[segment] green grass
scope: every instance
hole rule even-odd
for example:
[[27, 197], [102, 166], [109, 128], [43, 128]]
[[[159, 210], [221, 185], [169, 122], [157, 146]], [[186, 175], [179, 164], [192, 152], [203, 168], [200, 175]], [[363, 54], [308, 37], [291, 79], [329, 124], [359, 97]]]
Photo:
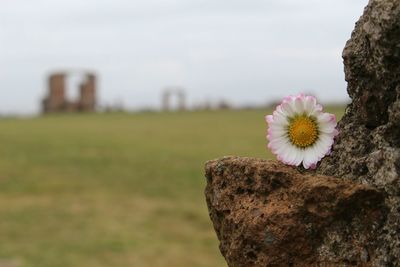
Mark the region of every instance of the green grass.
[[[204, 161], [225, 155], [234, 155], [271, 158], [271, 154], [266, 150], [264, 115], [271, 111], [253, 111], [235, 111], [170, 113], [58, 115], [27, 119], [4, 119], [0, 121], [0, 261], [11, 261], [22, 267], [109, 267], [142, 266], [207, 267], [227, 266], [219, 252], [217, 239], [209, 219], [203, 193], [205, 182], [203, 175]], [[331, 110], [341, 116], [342, 107]]]

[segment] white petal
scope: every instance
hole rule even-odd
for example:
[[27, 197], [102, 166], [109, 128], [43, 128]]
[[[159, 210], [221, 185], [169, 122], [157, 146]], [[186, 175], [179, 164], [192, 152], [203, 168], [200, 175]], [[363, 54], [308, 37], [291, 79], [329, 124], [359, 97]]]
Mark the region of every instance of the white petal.
[[304, 168], [306, 169], [310, 168], [310, 167], [318, 162], [318, 156], [314, 149], [305, 149], [305, 154], [304, 158], [303, 163]]
[[273, 113], [274, 116], [276, 116], [280, 114], [281, 115], [285, 117], [291, 116], [290, 115], [286, 110], [282, 108], [282, 104], [281, 104], [279, 105], [278, 105], [276, 109]]
[[294, 113], [297, 113], [295, 102], [296, 97], [293, 97], [293, 96], [283, 101], [286, 103], [290, 106]]
[[276, 139], [274, 138], [286, 137], [287, 135], [287, 131], [285, 130], [269, 130], [267, 135], [269, 138], [269, 140]]
[[298, 148], [296, 148], [296, 158], [295, 156], [294, 164], [292, 165], [298, 166], [300, 165], [303, 159], [304, 155], [303, 150], [302, 150]]
[[278, 142], [274, 142], [273, 145], [276, 147], [275, 152], [278, 156], [279, 155], [283, 154], [286, 149], [289, 145], [289, 141], [287, 140], [281, 140], [281, 142], [277, 143]]
[[322, 134], [319, 138], [318, 140], [313, 147], [314, 151], [314, 152], [318, 157], [318, 161], [322, 159], [325, 155], [329, 154], [333, 141], [333, 140], [330, 136], [326, 134]]
[[310, 116], [318, 117], [322, 112], [322, 108], [323, 109], [321, 105], [320, 104], [316, 104], [313, 109], [312, 114], [311, 112]]
[[296, 97], [295, 102], [294, 100], [295, 109], [297, 114], [301, 114], [304, 113], [304, 107], [303, 98], [301, 97]]
[[267, 123], [271, 123], [275, 120], [274, 119], [273, 115], [269, 115], [265, 116], [265, 120]]
[[274, 123], [272, 125], [271, 123], [268, 127], [268, 129], [270, 132], [275, 131], [286, 131], [287, 129], [287, 127], [285, 126]]
[[319, 129], [319, 131], [320, 131], [324, 133], [331, 133], [335, 131], [335, 128], [337, 124], [336, 121], [335, 115], [327, 113], [322, 113], [317, 116], [317, 121]]
[[279, 138], [273, 140], [268, 143], [268, 147], [271, 149], [272, 153], [277, 154], [275, 155], [280, 155], [284, 152], [285, 148], [289, 145], [289, 142], [287, 138]]
[[289, 121], [288, 123], [288, 117], [286, 116], [281, 115], [283, 114], [277, 114], [277, 115], [273, 117], [275, 123], [282, 125], [288, 125]]
[[329, 134], [335, 132], [335, 128], [336, 126], [335, 124], [319, 123], [318, 125], [318, 129], [320, 132]]
[[287, 155], [288, 164], [292, 165], [296, 165], [295, 164], [297, 153], [297, 148], [294, 146], [292, 145], [290, 146], [289, 155]]
[[320, 144], [316, 144], [311, 148], [313, 151], [314, 156], [315, 154], [315, 160], [314, 165], [316, 165], [325, 155], [324, 151], [325, 151]]
[[321, 113], [317, 118], [319, 122], [329, 122], [333, 120], [335, 118], [333, 114], [327, 113]]
[[329, 149], [329, 145], [326, 145], [326, 141], [325, 143], [322, 139], [318, 141], [317, 142], [313, 147], [315, 155], [318, 157], [318, 161], [322, 159], [324, 157], [326, 153]]
[[[281, 120], [278, 120], [274, 119], [272, 122], [268, 123], [268, 126], [278, 126], [282, 128], [288, 125], [288, 123]], [[275, 116], [273, 117], [275, 118]]]
[[285, 113], [285, 115], [286, 113], [288, 117], [291, 117], [295, 115], [296, 114], [296, 110], [294, 109], [290, 103], [284, 102], [281, 104], [281, 108]]
[[305, 111], [307, 115], [311, 115], [314, 110], [314, 109], [316, 105], [316, 98], [312, 96], [306, 96], [306, 98], [304, 102], [304, 113]]
[[321, 147], [323, 155], [326, 155], [328, 153], [332, 146], [333, 142], [333, 137], [330, 136], [326, 134], [321, 134], [320, 139], [318, 142]]
[[285, 146], [288, 141], [286, 137], [279, 137], [277, 138], [271, 139], [269, 143], [271, 144], [271, 146], [279, 148], [279, 147], [284, 146]]
[[287, 164], [292, 165], [294, 164], [295, 159], [296, 155], [296, 151], [294, 146], [290, 145], [287, 145], [284, 151], [281, 155], [282, 157], [282, 161]]

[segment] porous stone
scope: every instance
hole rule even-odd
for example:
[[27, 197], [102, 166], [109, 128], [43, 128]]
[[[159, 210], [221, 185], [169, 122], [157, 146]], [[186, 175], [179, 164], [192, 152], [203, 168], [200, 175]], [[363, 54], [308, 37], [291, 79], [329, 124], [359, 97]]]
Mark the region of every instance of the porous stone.
[[277, 162], [254, 159], [229, 157], [208, 162], [206, 166], [207, 187], [206, 196], [211, 218], [220, 241], [220, 249], [230, 266], [374, 266], [381, 267], [400, 266], [400, 4], [399, 0], [370, 0], [343, 52], [348, 93], [352, 100], [338, 126], [340, 134], [336, 139], [331, 155], [323, 159], [316, 171], [300, 171]]
[[[343, 264], [364, 262], [366, 266], [375, 255], [377, 232], [385, 221], [387, 209], [384, 204], [384, 194], [370, 186], [343, 180], [328, 176], [302, 173], [298, 170], [275, 161], [235, 157], [227, 157], [208, 162], [206, 166], [207, 187], [205, 192], [211, 219], [220, 242], [220, 249], [229, 266], [343, 266]], [[345, 258], [335, 257], [347, 249], [353, 252]], [[341, 245], [344, 240], [347, 247]]]
[[[378, 236], [375, 264], [377, 266], [400, 266], [400, 102], [400, 0], [371, 0], [365, 9], [364, 14], [357, 23], [351, 38], [347, 43], [343, 53], [346, 80], [348, 84], [348, 93], [352, 100], [338, 126], [340, 133], [335, 143], [331, 156], [324, 159], [318, 169], [319, 173], [338, 177], [373, 186], [387, 193], [386, 202], [390, 210], [387, 221]], [[352, 251], [344, 251], [339, 256], [343, 257]]]

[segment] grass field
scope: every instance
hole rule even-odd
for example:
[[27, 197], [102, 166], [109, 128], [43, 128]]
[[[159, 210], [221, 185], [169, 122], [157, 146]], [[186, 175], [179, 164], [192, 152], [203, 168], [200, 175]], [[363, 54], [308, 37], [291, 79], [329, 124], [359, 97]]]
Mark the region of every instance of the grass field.
[[[131, 266], [221, 267], [226, 265], [218, 249], [218, 243], [208, 215], [203, 193], [204, 188], [203, 167], [204, 161], [225, 155], [234, 155], [271, 158], [271, 154], [266, 150], [264, 115], [270, 111], [233, 111], [168, 113], [64, 115], [47, 116], [30, 119], [4, 119], [0, 121], [0, 265], [27, 267], [123, 267]], [[342, 107], [327, 110], [342, 115]]]

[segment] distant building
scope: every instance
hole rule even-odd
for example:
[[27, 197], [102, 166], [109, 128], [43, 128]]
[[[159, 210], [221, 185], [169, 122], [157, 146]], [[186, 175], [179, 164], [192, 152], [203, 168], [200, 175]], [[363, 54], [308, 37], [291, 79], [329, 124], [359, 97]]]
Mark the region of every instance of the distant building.
[[96, 105], [96, 76], [91, 73], [85, 73], [85, 78], [79, 87], [79, 99], [75, 101], [71, 101], [67, 99], [66, 94], [66, 79], [68, 75], [67, 73], [54, 73], [49, 76], [48, 85], [48, 95], [43, 99], [42, 103], [42, 107], [43, 113], [66, 112], [91, 112], [95, 111]]
[[186, 110], [186, 98], [185, 91], [181, 88], [168, 88], [163, 92], [162, 97], [162, 110], [165, 111], [170, 111], [172, 110], [171, 99], [173, 96], [177, 97], [178, 103], [177, 109], [181, 111]]
[[221, 110], [226, 110], [233, 109], [232, 105], [227, 101], [225, 100], [220, 100], [217, 105], [216, 108], [216, 109]]

